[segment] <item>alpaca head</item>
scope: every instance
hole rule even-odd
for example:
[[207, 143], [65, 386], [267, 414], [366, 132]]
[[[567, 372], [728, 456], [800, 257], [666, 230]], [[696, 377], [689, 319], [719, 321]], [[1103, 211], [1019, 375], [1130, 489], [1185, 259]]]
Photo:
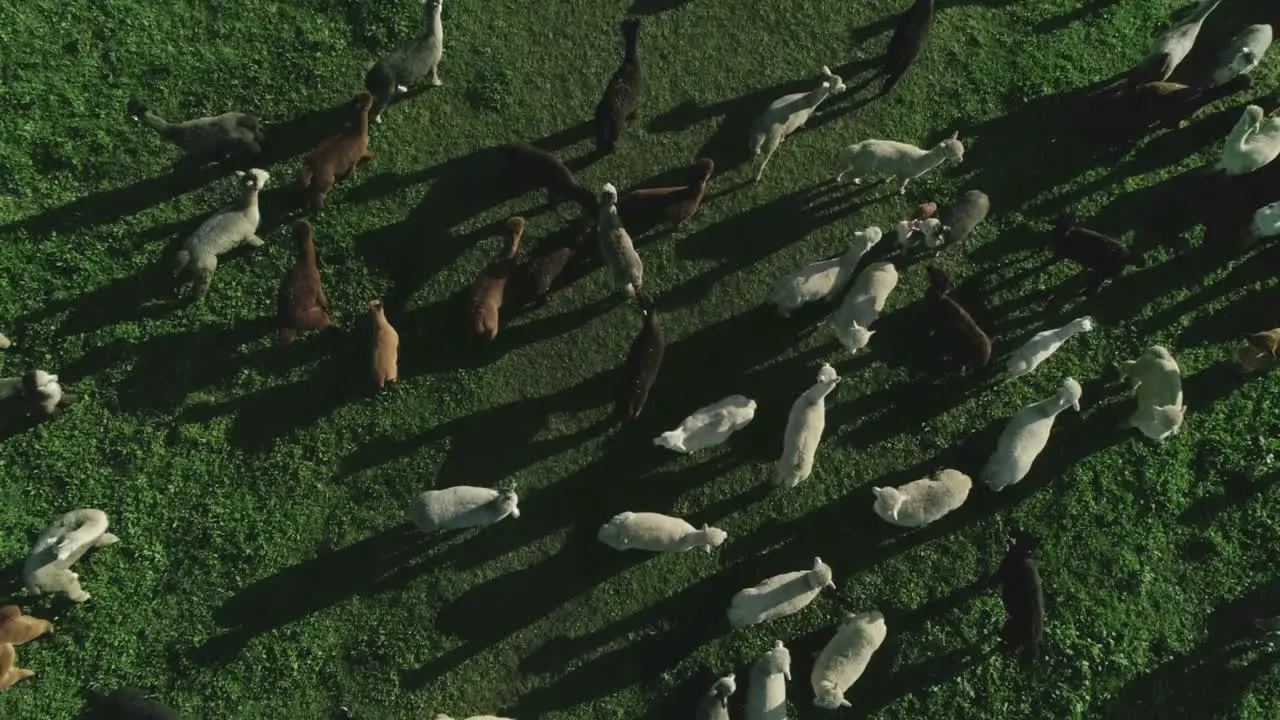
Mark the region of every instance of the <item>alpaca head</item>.
[[605, 183], [602, 187], [599, 197], [600, 204], [605, 207], [609, 207], [616, 204], [618, 196], [617, 188], [611, 183]]
[[383, 302], [379, 299], [368, 301], [367, 306], [367, 311], [370, 317], [375, 319], [385, 317], [385, 311]]
[[1280, 202], [1274, 202], [1259, 209], [1254, 213], [1249, 232], [1251, 236], [1255, 240], [1280, 234]]
[[904, 495], [895, 488], [891, 487], [873, 487], [872, 491], [876, 498], [876, 507], [882, 512], [887, 512], [894, 520], [898, 520], [900, 509], [906, 499]]
[[374, 102], [373, 96], [368, 90], [363, 90], [355, 95], [352, 102], [357, 111], [362, 114], [367, 114], [372, 107]]
[[301, 251], [314, 243], [314, 229], [312, 225], [305, 217], [294, 222], [292, 228], [295, 245]]
[[709, 157], [701, 157], [693, 164], [691, 176], [694, 184], [702, 184], [707, 182], [711, 177], [715, 169], [715, 164], [713, 159]]
[[930, 265], [926, 267], [926, 274], [930, 284], [930, 289], [938, 295], [945, 295], [952, 289], [952, 280], [945, 270], [935, 265]]
[[839, 341], [852, 353], [856, 353], [861, 349], [867, 346], [871, 337], [875, 334], [876, 330], [871, 330], [860, 325], [855, 320], [849, 328], [835, 327], [835, 332]]
[[1243, 112], [1242, 122], [1250, 126], [1255, 127], [1260, 124], [1265, 117], [1265, 111], [1260, 107], [1256, 105], [1248, 105]]
[[841, 378], [838, 375], [835, 369], [828, 363], [823, 363], [817, 375], [817, 382], [834, 384], [839, 382]]
[[962, 162], [965, 148], [963, 144], [958, 138], [958, 130], [951, 135], [951, 137], [943, 141], [937, 146], [943, 154], [946, 159], [958, 162]]
[[790, 672], [791, 658], [790, 653], [781, 640], [776, 640], [774, 648], [765, 655], [766, 660], [765, 669], [770, 673], [781, 673], [785, 681], [790, 682], [791, 678], [791, 670]]
[[439, 9], [442, 5], [442, 0], [421, 0], [422, 4], [431, 10]]
[[1068, 404], [1078, 412], [1080, 409], [1080, 402], [1082, 395], [1082, 386], [1073, 378], [1068, 377], [1064, 380], [1058, 395], [1060, 404], [1065, 408]]
[[1084, 332], [1088, 332], [1094, 330], [1094, 322], [1091, 316], [1083, 316], [1072, 321], [1068, 324], [1072, 331], [1077, 333]]
[[847, 701], [835, 686], [830, 680], [821, 680], [815, 688], [814, 706], [821, 708], [834, 710], [843, 707], [852, 707], [851, 703]]
[[829, 93], [833, 95], [843, 92], [846, 88], [841, 78], [830, 71], [827, 66], [823, 66], [821, 70], [825, 79], [822, 85], [823, 88], [827, 88]]
[[1185, 418], [1185, 406], [1168, 405], [1156, 407], [1154, 411], [1154, 419], [1153, 424], [1154, 428], [1159, 430], [1161, 435], [1164, 436], [1177, 433]]
[[712, 691], [716, 696], [720, 698], [722, 705], [727, 705], [727, 698], [736, 692], [737, 688], [736, 683], [736, 674], [730, 673], [729, 675], [719, 678], [713, 686]]
[[507, 513], [512, 518], [520, 518], [520, 511], [518, 507], [518, 496], [514, 488], [501, 490], [496, 500], [499, 509]]
[[127, 101], [127, 116], [135, 121], [139, 121], [149, 110], [147, 106], [136, 98], [132, 98]]
[[270, 174], [265, 170], [257, 168], [253, 168], [247, 171], [239, 170], [235, 171], [235, 175], [248, 190], [255, 192], [261, 191], [268, 181]]
[[1041, 546], [1041, 539], [1033, 533], [1020, 528], [1014, 528], [1010, 534], [1014, 542], [1013, 546], [1008, 552], [1024, 558], [1028, 558]]
[[825, 588], [836, 589], [833, 580], [833, 575], [830, 566], [823, 562], [820, 557], [815, 556], [813, 560], [813, 565], [809, 573], [808, 579], [811, 587], [817, 589]]
[[857, 234], [866, 242], [866, 249], [869, 250], [877, 244], [883, 238], [883, 231], [877, 226], [870, 226]]
[[877, 610], [872, 610], [854, 614], [847, 614], [841, 624], [845, 626], [860, 625], [866, 627], [872, 626], [878, 624], [884, 624], [885, 620], [883, 613]]
[[666, 448], [678, 452], [688, 452], [683, 443], [685, 436], [683, 429], [677, 429], [677, 430], [665, 432], [653, 439], [653, 444], [657, 446]]
[[938, 218], [932, 217], [919, 221], [918, 229], [922, 233], [926, 247], [935, 248], [939, 246], [943, 243], [946, 233], [950, 230], [950, 226], [944, 226]]
[[711, 553], [712, 549], [718, 547], [724, 543], [728, 536], [727, 532], [719, 528], [709, 526], [709, 524], [704, 524], [701, 531], [705, 540], [704, 549], [707, 553]]

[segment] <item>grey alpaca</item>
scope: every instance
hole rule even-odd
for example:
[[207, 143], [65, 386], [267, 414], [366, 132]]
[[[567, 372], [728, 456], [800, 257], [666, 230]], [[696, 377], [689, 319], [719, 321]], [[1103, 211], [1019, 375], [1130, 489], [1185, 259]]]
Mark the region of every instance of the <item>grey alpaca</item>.
[[410, 87], [424, 81], [430, 86], [439, 86], [443, 84], [438, 74], [438, 66], [443, 54], [443, 32], [441, 18], [442, 0], [420, 0], [428, 9], [427, 21], [419, 34], [380, 58], [365, 76], [365, 88], [374, 96], [375, 102], [374, 122], [380, 122], [382, 113], [389, 104], [393, 94], [407, 92]]
[[23, 572], [24, 582], [33, 594], [63, 592], [74, 602], [83, 602], [90, 599], [90, 594], [81, 588], [78, 574], [69, 569], [91, 549], [105, 547], [116, 543], [120, 539], [107, 531], [108, 517], [103, 511], [95, 509], [78, 509], [65, 514], [53, 522], [37, 539], [25, 561]]
[[194, 276], [194, 300], [202, 300], [208, 292], [219, 256], [242, 245], [261, 247], [265, 242], [255, 234], [260, 220], [258, 201], [259, 192], [265, 185], [269, 177], [267, 171], [255, 168], [248, 171], [236, 171], [236, 177], [244, 184], [242, 194], [236, 201], [220, 209], [209, 218], [184, 242], [175, 259], [174, 277], [179, 280], [179, 291], [187, 283], [182, 274], [189, 270]]
[[138, 99], [129, 99], [127, 107], [129, 117], [152, 128], [165, 139], [181, 148], [190, 159], [207, 162], [234, 156], [243, 157], [254, 156], [261, 152], [265, 138], [258, 119], [245, 113], [230, 112], [215, 116], [202, 117], [178, 123], [170, 123], [155, 114]]

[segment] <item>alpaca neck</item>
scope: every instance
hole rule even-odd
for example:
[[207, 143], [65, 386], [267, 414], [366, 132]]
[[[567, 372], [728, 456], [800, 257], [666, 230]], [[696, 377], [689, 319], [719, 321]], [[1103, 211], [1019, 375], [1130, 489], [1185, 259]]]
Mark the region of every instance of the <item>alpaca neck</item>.
[[367, 136], [369, 128], [369, 108], [362, 108], [359, 112], [355, 123], [351, 126], [353, 133], [357, 136]]
[[251, 211], [256, 212], [258, 204], [258, 190], [254, 189], [247, 189], [243, 195], [239, 198], [236, 209], [242, 211]]
[[508, 237], [504, 251], [504, 257], [508, 259], [514, 258], [516, 256], [521, 238], [521, 233], [511, 232]]
[[177, 128], [149, 110], [142, 114], [141, 120], [144, 124], [153, 129], [163, 136], [170, 137], [175, 133]]
[[1248, 113], [1244, 113], [1233, 129], [1227, 139], [1227, 144], [1231, 149], [1243, 152], [1251, 136], [1258, 130], [1260, 123], [1254, 123]]
[[805, 104], [810, 110], [814, 110], [820, 104], [833, 92], [831, 86], [825, 87], [820, 86], [806, 95]]
[[922, 172], [934, 168], [946, 160], [945, 151], [942, 147], [935, 147], [917, 158], [913, 161], [914, 169], [918, 170]]
[[630, 62], [635, 62], [637, 57], [637, 49], [639, 25], [628, 25], [625, 31], [625, 41], [624, 60]]
[[1187, 25], [1200, 25], [1213, 10], [1220, 4], [1221, 0], [1203, 0], [1201, 4], [1194, 13], [1188, 20]]
[[441, 10], [442, 6], [438, 4], [432, 9], [427, 21], [425, 30], [427, 35], [438, 37], [442, 36]]
[[314, 266], [316, 263], [316, 250], [313, 240], [308, 237], [299, 242], [299, 258], [300, 262]]

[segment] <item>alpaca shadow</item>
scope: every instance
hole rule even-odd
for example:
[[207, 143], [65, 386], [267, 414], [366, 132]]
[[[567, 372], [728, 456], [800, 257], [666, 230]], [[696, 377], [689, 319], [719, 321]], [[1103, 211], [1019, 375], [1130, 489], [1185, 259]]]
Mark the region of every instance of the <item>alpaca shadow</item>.
[[628, 15], [647, 16], [677, 9], [684, 5], [688, 4], [691, 0], [635, 0], [627, 10]]
[[[1179, 336], [1179, 344], [1207, 345], [1240, 340], [1251, 333], [1280, 326], [1280, 314], [1273, 310], [1280, 299], [1280, 286], [1272, 284], [1258, 291], [1247, 292], [1244, 296], [1214, 312], [1201, 314], [1192, 320]], [[1272, 246], [1237, 265], [1224, 277], [1191, 299], [1178, 304], [1173, 312], [1179, 315], [1208, 307], [1235, 292], [1269, 282], [1274, 275], [1275, 261], [1280, 255], [1280, 247]]]
[[[1190, 506], [1179, 515], [1178, 521], [1205, 529], [1214, 523], [1215, 519], [1234, 506], [1243, 504], [1265, 492], [1280, 478], [1280, 472], [1274, 472], [1262, 477], [1256, 477], [1247, 470], [1236, 467], [1215, 468], [1223, 480], [1221, 492], [1204, 496], [1192, 502]], [[1215, 463], [1215, 457], [1208, 458], [1197, 458], [1198, 470]], [[1217, 456], [1215, 452], [1207, 451], [1201, 454]], [[1197, 473], [1206, 477], [1208, 473]]]
[[308, 112], [288, 120], [277, 123], [267, 123], [265, 129], [266, 138], [260, 155], [249, 163], [254, 167], [266, 167], [283, 162], [311, 149], [329, 137], [339, 132], [357, 119], [353, 97], [328, 108]]
[[86, 196], [61, 206], [51, 208], [29, 217], [0, 226], [0, 234], [26, 232], [34, 235], [83, 231], [127, 217], [201, 187], [230, 174], [231, 167], [216, 164], [198, 167], [186, 165], [178, 166], [167, 174], [135, 182], [126, 186]]
[[232, 662], [251, 640], [343, 603], [354, 597], [369, 597], [402, 589], [416, 578], [432, 569], [432, 563], [419, 560], [429, 545], [428, 539], [405, 523], [336, 550], [324, 551], [313, 558], [291, 566], [242, 588], [214, 612], [214, 619], [225, 631], [186, 651], [189, 659], [205, 667], [220, 667]]
[[1207, 639], [1188, 654], [1168, 661], [1132, 681], [1096, 713], [1098, 717], [1117, 720], [1138, 717], [1230, 717], [1254, 682], [1272, 671], [1280, 657], [1277, 653], [1256, 654], [1254, 640], [1258, 636], [1252, 627], [1254, 620], [1280, 614], [1280, 583], [1269, 581], [1236, 599], [1219, 605], [1207, 619]]
[[276, 441], [308, 428], [343, 405], [368, 394], [368, 361], [366, 341], [335, 327], [294, 341], [307, 344], [297, 353], [306, 359], [319, 358], [319, 365], [300, 381], [279, 385], [248, 395], [221, 402], [190, 406], [178, 416], [179, 423], [201, 423], [234, 411], [235, 418], [228, 434], [228, 442], [246, 452], [259, 453], [268, 451]]
[[128, 376], [116, 386], [120, 410], [129, 414], [172, 411], [180, 408], [192, 391], [216, 387], [231, 380], [240, 370], [243, 359], [237, 348], [268, 333], [274, 324], [271, 318], [256, 318], [228, 326], [206, 325], [191, 333], [173, 333], [135, 342], [118, 340], [90, 348], [84, 355], [62, 370], [69, 379], [96, 375], [125, 363], [132, 363]]
[[1076, 9], [1053, 18], [1041, 22], [1034, 27], [1034, 32], [1039, 35], [1048, 34], [1062, 30], [1080, 21], [1094, 22], [1111, 6], [1118, 4], [1119, 0], [1089, 0]]
[[58, 336], [85, 334], [127, 320], [158, 319], [169, 315], [182, 305], [176, 299], [173, 290], [176, 286], [172, 273], [165, 263], [154, 263], [138, 273], [117, 279], [81, 295], [45, 303], [37, 310], [12, 320], [10, 325], [16, 330], [66, 311], [67, 315], [56, 332]]

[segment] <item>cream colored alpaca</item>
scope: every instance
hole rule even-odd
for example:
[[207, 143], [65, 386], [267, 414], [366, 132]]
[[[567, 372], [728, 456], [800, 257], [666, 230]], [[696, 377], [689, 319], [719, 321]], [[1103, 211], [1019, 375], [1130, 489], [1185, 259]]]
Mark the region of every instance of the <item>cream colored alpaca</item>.
[[1222, 155], [1215, 167], [1228, 175], [1237, 175], [1252, 172], [1272, 162], [1280, 153], [1280, 118], [1266, 118], [1262, 108], [1255, 105], [1249, 105], [1245, 109], [1240, 119], [1225, 140], [1222, 150]]
[[854, 173], [854, 184], [861, 184], [863, 175], [884, 174], [892, 176], [899, 181], [898, 192], [904, 195], [907, 183], [949, 160], [962, 162], [965, 149], [956, 132], [928, 151], [908, 143], [875, 139], [867, 140], [848, 146], [839, 153], [837, 161], [841, 170], [836, 177], [836, 182], [842, 182], [845, 174]]

